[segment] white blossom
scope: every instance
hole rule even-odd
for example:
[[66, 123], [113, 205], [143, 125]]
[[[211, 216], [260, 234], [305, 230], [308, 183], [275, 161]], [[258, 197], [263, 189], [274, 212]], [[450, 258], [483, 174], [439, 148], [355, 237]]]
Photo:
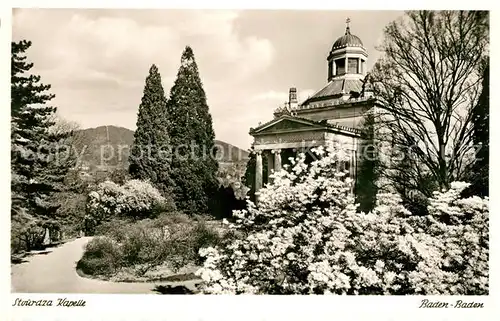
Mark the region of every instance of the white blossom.
[[233, 215], [239, 219], [231, 228], [241, 232], [241, 237], [224, 247], [202, 249], [199, 254], [206, 258], [204, 264], [197, 272], [204, 280], [203, 293], [223, 293], [301, 294], [316, 293], [335, 294], [488, 294], [488, 237], [488, 199], [476, 197], [461, 199], [460, 194], [469, 184], [453, 182], [450, 190], [436, 192], [429, 202], [429, 216], [415, 215], [403, 207], [401, 197], [388, 193], [378, 195], [376, 207], [371, 213], [358, 213], [351, 190], [351, 181], [345, 178], [345, 173], [336, 172], [334, 164], [348, 156], [332, 147], [316, 149], [322, 157], [310, 164], [305, 164], [305, 155], [301, 154], [287, 167], [273, 174], [274, 181], [261, 189], [259, 204], [249, 203], [247, 210], [235, 211]]

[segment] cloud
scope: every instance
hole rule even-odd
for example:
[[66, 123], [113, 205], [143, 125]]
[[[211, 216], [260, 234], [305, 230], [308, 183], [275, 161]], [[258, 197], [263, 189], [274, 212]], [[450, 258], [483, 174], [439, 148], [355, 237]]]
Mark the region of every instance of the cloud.
[[93, 10], [74, 10], [42, 9], [22, 9], [14, 17], [14, 38], [29, 38], [35, 41], [34, 46], [39, 47], [36, 52], [40, 59], [37, 68], [53, 68], [62, 70], [75, 69], [80, 72], [74, 77], [79, 77], [83, 69], [92, 70], [114, 74], [126, 79], [140, 79], [151, 63], [163, 65], [164, 72], [171, 72], [178, 68], [181, 53], [186, 45], [191, 45], [199, 62], [209, 74], [209, 78], [223, 79], [230, 75], [236, 79], [246, 78], [267, 68], [273, 60], [273, 45], [266, 39], [252, 37], [240, 38], [234, 28], [234, 22], [238, 15], [235, 11], [185, 11], [180, 15], [176, 15], [169, 11], [164, 11], [164, 24], [145, 24], [136, 19], [138, 13], [143, 16], [142, 12], [127, 10], [121, 15], [107, 15], [114, 11], [104, 10], [100, 16]]
[[167, 95], [179, 68], [181, 53], [187, 44], [193, 48], [213, 115], [223, 114], [227, 105], [222, 105], [230, 88], [246, 82], [254, 76], [265, 71], [273, 63], [274, 49], [270, 40], [253, 36], [240, 36], [235, 28], [235, 22], [241, 14], [237, 11], [169, 10], [90, 10], [48, 9], [20, 9], [15, 12], [13, 19], [13, 41], [24, 39], [32, 40], [33, 44], [28, 53], [29, 60], [35, 63], [34, 71], [42, 76], [42, 81], [51, 84], [56, 97], [53, 103], [58, 106], [61, 115], [81, 123], [82, 127], [98, 126], [114, 121], [122, 122], [122, 126], [135, 127], [135, 119], [148, 69], [154, 63], [158, 65]]
[[[56, 96], [53, 103], [64, 117], [80, 123], [83, 128], [111, 124], [135, 129], [136, 117], [143, 91], [144, 82], [151, 64], [156, 64], [160, 71], [167, 96], [176, 77], [183, 49], [189, 44], [193, 49], [207, 97], [217, 138], [244, 148], [249, 146], [252, 140], [248, 133], [249, 128], [272, 119], [274, 110], [288, 100], [288, 87], [297, 86], [299, 103], [325, 85], [327, 67], [325, 59], [333, 41], [344, 32], [346, 11], [312, 11], [196, 10], [78, 9], [15, 9], [13, 19], [13, 40], [28, 39], [34, 42], [27, 54], [29, 60], [35, 63], [34, 73], [42, 75], [42, 82], [53, 85], [51, 90]], [[370, 54], [370, 64], [378, 55], [373, 47], [385, 24], [401, 14], [397, 12], [369, 11], [348, 12], [353, 21], [352, 30], [361, 37]]]
[[279, 92], [272, 90], [270, 91], [264, 92], [256, 95], [253, 98], [254, 101], [271, 100], [286, 101], [288, 98], [288, 93], [284, 92]]
[[[223, 137], [229, 137], [234, 141], [244, 148], [250, 146], [253, 140], [249, 133], [250, 128], [273, 119], [273, 113], [278, 107], [282, 106], [284, 102], [288, 101], [288, 91], [282, 91], [268, 90], [270, 91], [259, 92], [255, 93], [247, 99], [243, 100], [233, 108], [229, 108], [219, 115], [214, 116], [214, 125], [218, 130], [217, 134]], [[306, 99], [316, 91], [312, 89], [299, 89], [297, 94], [299, 102]]]

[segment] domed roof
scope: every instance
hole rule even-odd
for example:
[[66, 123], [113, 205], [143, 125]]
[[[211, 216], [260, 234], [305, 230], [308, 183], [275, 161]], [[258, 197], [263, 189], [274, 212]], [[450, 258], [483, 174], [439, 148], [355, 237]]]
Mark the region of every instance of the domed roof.
[[360, 38], [352, 34], [351, 35], [349, 25], [346, 29], [345, 35], [342, 36], [335, 41], [332, 47], [332, 51], [341, 48], [349, 46], [350, 47], [363, 47], [363, 44]]

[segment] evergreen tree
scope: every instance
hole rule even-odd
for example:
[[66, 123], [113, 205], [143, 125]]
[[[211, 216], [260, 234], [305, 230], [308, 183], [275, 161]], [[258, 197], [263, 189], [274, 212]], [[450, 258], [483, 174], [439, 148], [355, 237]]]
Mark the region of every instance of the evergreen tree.
[[[38, 75], [28, 74], [34, 63], [29, 63], [25, 54], [26, 50], [32, 45], [31, 41], [23, 40], [19, 42], [11, 42], [11, 114], [13, 117], [18, 116], [20, 112], [24, 112], [24, 108], [27, 106], [37, 104], [44, 104], [54, 98], [56, 96], [47, 92], [52, 86], [40, 83], [40, 76]], [[56, 109], [48, 107], [42, 111], [45, 111], [50, 115]], [[13, 124], [15, 124], [15, 118], [13, 118]]]
[[356, 179], [355, 193], [356, 195], [356, 202], [359, 203], [359, 210], [366, 212], [371, 211], [375, 206], [377, 190], [377, 181], [378, 177], [377, 172], [378, 162], [376, 149], [374, 145], [374, 132], [375, 120], [371, 110], [365, 116], [363, 124], [361, 129], [363, 137], [361, 141], [360, 155], [358, 155], [358, 160], [359, 166]]
[[174, 184], [174, 194], [178, 208], [193, 213], [206, 213], [211, 210], [211, 206], [218, 184], [216, 176], [218, 168], [218, 164], [215, 157], [216, 151], [214, 147], [215, 143], [215, 136], [203, 86], [199, 74], [198, 69], [192, 49], [188, 45], [182, 54], [180, 67], [174, 84], [170, 93], [170, 98], [167, 103], [167, 114], [170, 121], [169, 134], [174, 151], [173, 152], [171, 173]]
[[27, 62], [25, 52], [31, 45], [30, 41], [23, 40], [17, 43], [13, 42], [11, 49], [11, 165], [12, 179], [11, 183], [12, 197], [12, 214], [13, 222], [25, 227], [32, 223], [41, 227], [57, 224], [57, 220], [55, 216], [58, 206], [54, 199], [54, 195], [62, 189], [65, 176], [68, 172], [70, 164], [58, 151], [71, 132], [55, 132], [51, 130], [54, 123], [56, 108], [44, 105], [55, 96], [47, 92], [52, 86], [40, 83], [40, 76], [29, 73], [34, 64]]
[[134, 142], [131, 149], [129, 160], [129, 172], [134, 179], [149, 180], [166, 196], [169, 192], [171, 188], [171, 183], [169, 177], [169, 162], [170, 154], [169, 152], [168, 121], [165, 114], [166, 100], [160, 74], [157, 67], [153, 64], [149, 70], [149, 74], [146, 79], [142, 98], [138, 113], [137, 128], [134, 134]]
[[472, 116], [473, 136], [473, 141], [476, 148], [476, 159], [472, 168], [471, 175], [471, 185], [470, 190], [474, 195], [485, 196], [489, 196], [489, 58], [487, 58], [483, 67], [482, 82], [482, 90], [478, 102], [473, 110]]

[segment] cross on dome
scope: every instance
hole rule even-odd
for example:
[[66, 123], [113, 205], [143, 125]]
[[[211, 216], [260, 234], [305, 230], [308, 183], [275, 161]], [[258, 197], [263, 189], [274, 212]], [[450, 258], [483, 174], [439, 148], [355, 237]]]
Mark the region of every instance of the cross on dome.
[[[349, 78], [349, 81], [355, 79], [362, 80], [365, 74], [366, 65], [367, 53], [360, 38], [351, 33], [350, 26], [351, 19], [348, 16], [345, 20], [346, 25], [345, 34], [338, 38], [334, 43], [327, 59], [328, 63], [328, 78], [329, 83], [333, 78], [340, 79]], [[344, 88], [343, 84], [338, 88]], [[345, 91], [346, 95], [349, 91]]]

